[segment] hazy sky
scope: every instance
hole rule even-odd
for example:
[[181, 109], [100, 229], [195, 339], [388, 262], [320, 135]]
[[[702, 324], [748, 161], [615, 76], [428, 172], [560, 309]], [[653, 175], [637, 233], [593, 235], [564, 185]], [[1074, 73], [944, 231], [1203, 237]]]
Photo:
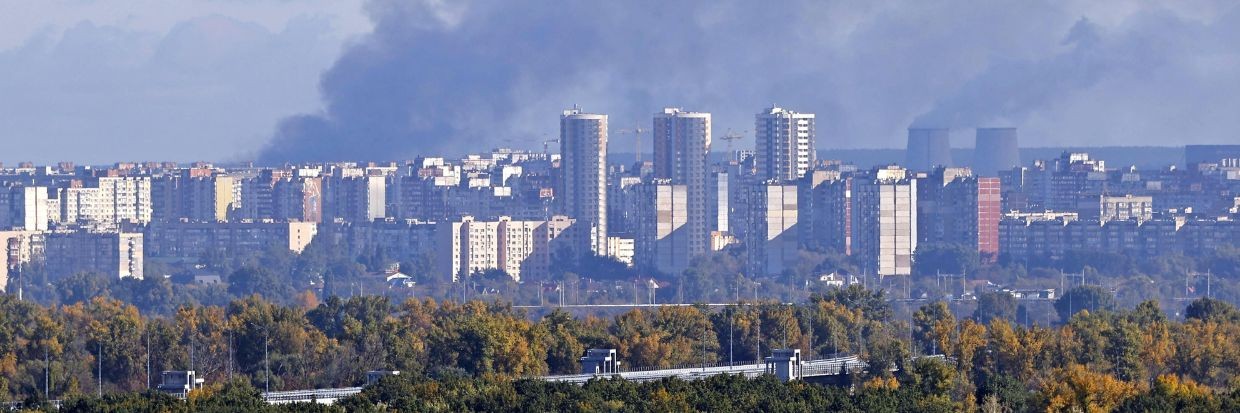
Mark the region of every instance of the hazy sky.
[[[558, 110], [575, 104], [610, 115], [613, 128], [650, 125], [650, 114], [666, 105], [713, 112], [716, 132], [752, 129], [753, 114], [771, 103], [818, 115], [819, 148], [903, 147], [904, 129], [913, 124], [959, 128], [957, 145], [970, 146], [968, 127], [1017, 126], [1024, 146], [1219, 143], [1240, 143], [1240, 3], [1232, 1], [864, 2], [788, 1], [617, 1], [584, 2], [333, 0], [100, 1], [0, 0], [0, 161], [105, 163], [123, 160], [232, 160], [395, 159], [436, 152], [456, 153], [505, 145], [540, 149], [544, 136], [556, 134]], [[616, 136], [612, 150], [631, 151], [629, 138]]]

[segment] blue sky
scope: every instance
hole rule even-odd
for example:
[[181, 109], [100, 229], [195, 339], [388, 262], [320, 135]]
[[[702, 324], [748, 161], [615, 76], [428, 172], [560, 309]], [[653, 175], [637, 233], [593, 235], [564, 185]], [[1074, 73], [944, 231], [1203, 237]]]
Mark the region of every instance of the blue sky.
[[107, 163], [124, 160], [241, 160], [392, 159], [505, 146], [540, 148], [543, 136], [556, 133], [558, 109], [575, 104], [612, 115], [613, 127], [648, 125], [650, 114], [665, 105], [715, 113], [715, 132], [752, 129], [752, 114], [772, 103], [819, 115], [819, 148], [902, 147], [905, 128], [914, 123], [957, 128], [960, 147], [970, 145], [967, 127], [1017, 126], [1025, 146], [1220, 143], [1240, 142], [1240, 15], [1240, 6], [1228, 1], [877, 2], [777, 1], [662, 2], [658, 1], [596, 2], [256, 0], [176, 1], [0, 1], [0, 161]]

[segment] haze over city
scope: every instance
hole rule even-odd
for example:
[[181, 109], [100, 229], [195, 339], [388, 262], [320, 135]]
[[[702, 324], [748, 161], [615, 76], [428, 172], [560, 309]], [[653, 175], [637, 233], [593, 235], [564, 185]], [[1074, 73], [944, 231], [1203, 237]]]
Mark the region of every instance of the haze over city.
[[[534, 149], [556, 132], [555, 113], [574, 104], [611, 115], [614, 127], [642, 126], [662, 106], [677, 106], [714, 113], [716, 134], [752, 129], [752, 114], [772, 103], [818, 114], [818, 148], [901, 148], [909, 125], [960, 128], [1007, 126], [1020, 127], [1024, 147], [1164, 145], [1235, 142], [1240, 121], [1230, 109], [1240, 106], [1240, 45], [1240, 8], [1230, 1], [1105, 2], [777, 2], [582, 2], [562, 3], [397, 1], [97, 2], [3, 0], [0, 22], [0, 140], [7, 144], [0, 161], [106, 163], [125, 160], [293, 161], [350, 159], [383, 160], [505, 146]], [[954, 146], [971, 146], [971, 136], [954, 136]], [[613, 153], [630, 147], [616, 142]]]
[[30, 412], [562, 412], [1240, 412], [1240, 75], [1240, 1], [843, 1], [235, 0], [0, 0], [0, 410]]

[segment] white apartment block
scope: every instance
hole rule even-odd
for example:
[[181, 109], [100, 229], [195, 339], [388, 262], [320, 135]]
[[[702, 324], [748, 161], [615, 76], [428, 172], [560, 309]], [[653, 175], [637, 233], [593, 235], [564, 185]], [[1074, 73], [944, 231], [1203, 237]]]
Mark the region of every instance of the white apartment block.
[[917, 246], [917, 180], [907, 178], [905, 169], [887, 168], [874, 171], [872, 176], [865, 178], [856, 178], [853, 183], [851, 212], [852, 224], [852, 252], [859, 256], [864, 270], [882, 276], [911, 275], [913, 255]]
[[[712, 232], [731, 233], [730, 223], [732, 219], [732, 211], [730, 185], [731, 178], [729, 173], [725, 171], [718, 171], [708, 174], [706, 201], [706, 215], [708, 222], [708, 229]], [[717, 249], [711, 247], [712, 251]]]
[[606, 254], [608, 234], [607, 227], [607, 183], [606, 162], [608, 139], [608, 115], [587, 113], [575, 108], [564, 111], [560, 119], [560, 132], [562, 187], [556, 197], [562, 200], [563, 213], [575, 219], [577, 223], [574, 236], [580, 253], [589, 252], [600, 255]]
[[[1153, 219], [1153, 196], [1136, 196], [1130, 195], [1116, 196], [1099, 195], [1098, 216], [1088, 218], [1095, 218], [1102, 222], [1135, 220], [1139, 223]], [[1086, 208], [1081, 210], [1093, 212], [1092, 208]]]
[[628, 266], [631, 267], [635, 264], [636, 244], [635, 239], [631, 238], [615, 237], [609, 237], [608, 244], [608, 253], [607, 255]]
[[690, 238], [688, 225], [689, 217], [687, 205], [688, 191], [686, 185], [672, 185], [668, 179], [656, 179], [649, 183], [640, 185], [636, 188], [639, 197], [638, 226], [635, 255], [639, 266], [653, 268], [662, 273], [677, 276], [687, 268], [693, 255], [690, 245]]
[[437, 270], [447, 272], [454, 282], [487, 270], [498, 269], [503, 270], [517, 282], [524, 277], [546, 277], [549, 273], [552, 259], [562, 252], [571, 249], [567, 235], [575, 221], [565, 216], [555, 216], [545, 221], [515, 221], [505, 216], [493, 221], [481, 221], [465, 215], [456, 221], [439, 223], [435, 236], [439, 239], [437, 263]]
[[775, 106], [772, 106], [757, 114], [755, 121], [755, 158], [757, 179], [761, 181], [773, 179], [784, 180], [795, 180], [804, 175], [812, 166], [815, 160], [815, 114], [799, 113]]
[[87, 223], [112, 226], [125, 222], [142, 224], [150, 222], [152, 213], [151, 200], [151, 181], [149, 177], [134, 177], [125, 176], [121, 177], [97, 177], [93, 187], [78, 186], [58, 189], [60, 208], [59, 214], [52, 214], [55, 221], [66, 223]]

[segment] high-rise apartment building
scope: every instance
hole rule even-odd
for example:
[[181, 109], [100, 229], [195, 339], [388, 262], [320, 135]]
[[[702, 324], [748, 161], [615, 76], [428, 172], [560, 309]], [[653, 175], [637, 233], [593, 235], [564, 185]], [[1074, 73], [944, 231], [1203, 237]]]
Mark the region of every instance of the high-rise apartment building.
[[496, 220], [486, 221], [477, 220], [471, 216], [465, 216], [456, 220], [438, 224], [435, 237], [439, 240], [438, 245], [437, 269], [447, 273], [454, 282], [484, 271], [495, 269], [503, 270], [517, 282], [524, 277], [540, 278], [548, 276], [553, 259], [572, 247], [566, 243], [566, 236], [574, 224], [574, 220], [564, 216], [554, 216], [544, 221], [517, 221], [503, 215]]
[[80, 272], [96, 273], [112, 277], [143, 279], [143, 233], [74, 231], [49, 233], [46, 238], [45, 255], [46, 273], [55, 278], [67, 277]]
[[826, 251], [848, 255], [851, 251], [851, 190], [852, 176], [834, 170], [814, 170], [804, 176], [798, 183], [798, 196], [800, 243], [811, 250]]
[[748, 228], [745, 242], [748, 255], [749, 276], [754, 277], [778, 275], [795, 264], [798, 257], [798, 189], [796, 185], [783, 183], [776, 180], [750, 185], [750, 203], [748, 213]]
[[711, 117], [709, 113], [683, 111], [679, 108], [666, 108], [660, 113], [655, 114], [653, 122], [654, 150], [654, 178], [669, 180], [671, 185], [684, 185], [686, 192], [685, 206], [686, 210], [685, 235], [689, 258], [706, 252], [712, 225], [708, 216], [707, 199], [707, 180], [711, 139]]
[[290, 179], [295, 171], [288, 169], [262, 169], [257, 175], [242, 177], [236, 180], [236, 185], [240, 191], [240, 199], [239, 206], [231, 212], [230, 220], [249, 220], [276, 219], [275, 204], [275, 187], [277, 183]]
[[665, 274], [678, 275], [686, 269], [693, 255], [690, 248], [688, 225], [689, 217], [687, 205], [688, 193], [686, 185], [673, 185], [669, 179], [655, 179], [651, 182], [640, 185], [636, 188], [639, 200], [638, 227], [635, 252], [638, 265], [655, 269]]
[[357, 174], [349, 173], [338, 174], [325, 180], [327, 185], [323, 188], [323, 220], [328, 221], [339, 219], [345, 221], [360, 222], [365, 222], [386, 217], [386, 177], [377, 173], [362, 172]]
[[974, 176], [970, 168], [945, 168], [941, 167], [918, 178], [917, 187], [918, 234], [920, 243], [956, 244], [974, 248], [983, 260], [994, 260], [999, 253], [998, 228], [1001, 212], [1001, 186], [999, 178]]
[[47, 187], [38, 186], [18, 186], [14, 187], [0, 187], [0, 230], [47, 231], [50, 217]]
[[137, 223], [141, 224], [150, 222], [152, 215], [151, 190], [151, 181], [149, 177], [141, 176], [105, 176], [91, 179], [90, 183], [94, 186], [86, 186], [80, 181], [76, 181], [67, 188], [60, 188], [57, 192], [60, 208], [59, 213], [53, 214], [56, 221], [70, 223], [87, 223], [108, 226], [114, 226], [120, 223]]
[[44, 254], [45, 238], [45, 232], [41, 231], [0, 231], [0, 291], [9, 292], [16, 291], [17, 288], [10, 289], [9, 285], [11, 277], [19, 274], [25, 268], [36, 259], [42, 260]]
[[755, 134], [756, 178], [760, 181], [773, 179], [784, 180], [796, 180], [809, 171], [816, 159], [815, 132], [815, 114], [799, 113], [775, 106], [771, 106], [755, 116]]
[[637, 176], [619, 176], [612, 179], [608, 188], [608, 232], [612, 237], [623, 236], [630, 238], [635, 238], [640, 220], [640, 211], [645, 200], [639, 190], [642, 185], [642, 178]]
[[913, 254], [917, 246], [917, 181], [909, 177], [906, 170], [896, 167], [875, 169], [866, 176], [853, 180], [851, 213], [852, 253], [858, 256], [864, 270], [882, 276], [911, 275]]
[[608, 130], [608, 115], [587, 113], [575, 108], [563, 111], [560, 122], [561, 168], [561, 189], [557, 195], [562, 201], [562, 211], [576, 220], [576, 235], [579, 253], [607, 254], [607, 180], [606, 165]]
[[145, 252], [147, 256], [161, 258], [175, 258], [187, 261], [191, 261], [212, 253], [228, 256], [243, 256], [260, 253], [275, 248], [285, 248], [294, 253], [301, 253], [318, 232], [318, 224], [311, 222], [240, 221], [230, 222], [191, 222], [173, 221], [153, 223], [146, 228], [144, 239], [147, 247]]
[[717, 171], [709, 174], [707, 178], [706, 215], [708, 222], [708, 230], [712, 232], [730, 233], [732, 229], [730, 224], [732, 220], [733, 211], [730, 183], [732, 179], [729, 173], [725, 171]]
[[272, 184], [271, 194], [271, 218], [278, 221], [321, 222], [323, 213], [322, 177], [297, 175], [277, 180]]

